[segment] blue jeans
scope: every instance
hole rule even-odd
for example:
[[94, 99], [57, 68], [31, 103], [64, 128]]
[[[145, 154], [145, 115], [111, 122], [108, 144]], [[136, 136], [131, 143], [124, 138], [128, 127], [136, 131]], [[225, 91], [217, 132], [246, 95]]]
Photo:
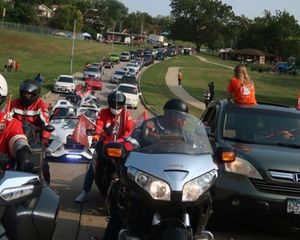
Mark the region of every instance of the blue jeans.
[[94, 173], [92, 163], [91, 164], [90, 162], [89, 167], [86, 173], [84, 181], [83, 190], [86, 192], [90, 192], [91, 190], [92, 185], [94, 180]]

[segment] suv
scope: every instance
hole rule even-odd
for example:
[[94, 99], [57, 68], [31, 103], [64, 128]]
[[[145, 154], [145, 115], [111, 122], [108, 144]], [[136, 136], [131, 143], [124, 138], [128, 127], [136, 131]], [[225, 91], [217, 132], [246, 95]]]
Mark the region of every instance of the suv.
[[[288, 217], [300, 221], [300, 111], [294, 108], [286, 106], [264, 103], [260, 103], [256, 105], [241, 105], [229, 102], [226, 100], [219, 100], [210, 104], [201, 117], [202, 121], [206, 126], [209, 138], [214, 149], [216, 158], [222, 155], [223, 159], [219, 161], [219, 175], [212, 189], [212, 193], [214, 205], [215, 214], [229, 212], [231, 216], [248, 216], [247, 213], [254, 217], [254, 214], [261, 214], [258, 216], [269, 216]], [[227, 148], [227, 152], [221, 152], [217, 150], [221, 146]]]
[[130, 52], [122, 52], [119, 57], [120, 57], [120, 61], [127, 61], [127, 62], [131, 60], [131, 56]]

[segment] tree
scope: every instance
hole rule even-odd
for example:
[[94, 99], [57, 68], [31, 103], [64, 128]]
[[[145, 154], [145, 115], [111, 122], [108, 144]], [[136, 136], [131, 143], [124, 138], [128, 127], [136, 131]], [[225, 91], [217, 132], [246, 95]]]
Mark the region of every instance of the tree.
[[174, 23], [171, 29], [171, 35], [174, 39], [178, 39], [187, 41], [194, 42], [198, 51], [199, 51], [202, 44], [211, 45], [212, 47], [214, 42], [220, 41], [220, 33], [224, 32], [227, 25], [233, 20], [234, 16], [232, 9], [232, 7], [225, 4], [218, 0], [171, 0], [170, 7], [171, 5], [171, 14], [174, 19]]
[[82, 13], [78, 10], [77, 10], [75, 6], [71, 5], [64, 5], [59, 7], [56, 11], [53, 19], [51, 23], [52, 26], [56, 28], [69, 31], [73, 31], [74, 23], [75, 18], [76, 20], [76, 31], [79, 32], [81, 31], [83, 24], [83, 18]]

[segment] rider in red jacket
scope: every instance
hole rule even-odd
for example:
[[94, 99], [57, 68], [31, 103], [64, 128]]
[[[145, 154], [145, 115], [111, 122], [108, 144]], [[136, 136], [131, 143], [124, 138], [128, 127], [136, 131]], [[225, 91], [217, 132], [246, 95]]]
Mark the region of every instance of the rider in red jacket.
[[[39, 96], [41, 92], [41, 88], [39, 83], [35, 80], [27, 79], [20, 85], [20, 97], [12, 102], [11, 107], [10, 116], [14, 117], [22, 122], [28, 123], [33, 125], [40, 129], [42, 133], [41, 139], [43, 143], [42, 151], [47, 146], [49, 137], [51, 133], [41, 129], [45, 126], [49, 124], [49, 119], [48, 104], [43, 101]], [[43, 172], [44, 178], [46, 182], [50, 183], [50, 175], [49, 166], [46, 160], [44, 158], [43, 165]]]
[[[123, 141], [123, 138], [129, 137], [132, 132], [134, 128], [134, 121], [129, 113], [126, 109], [125, 104], [126, 100], [126, 96], [122, 92], [118, 91], [114, 91], [109, 94], [107, 99], [108, 103], [108, 108], [102, 109], [100, 112], [96, 121], [96, 131], [101, 137], [100, 141], [97, 144], [95, 149], [97, 154], [95, 155], [100, 156], [104, 144], [113, 141]], [[86, 198], [88, 193], [91, 189], [94, 178], [93, 164], [90, 164], [87, 172], [85, 177], [83, 189], [80, 194], [76, 197], [75, 202], [83, 202]]]
[[[16, 119], [12, 118], [5, 112], [0, 112], [0, 153], [8, 155], [9, 158], [15, 161], [16, 165], [16, 169], [22, 171], [29, 171], [32, 169], [33, 165], [31, 161], [31, 151], [26, 137], [23, 132], [22, 123]], [[0, 74], [0, 106], [5, 100], [8, 92], [7, 88], [7, 84], [5, 78]]]
[[[49, 124], [49, 119], [48, 104], [43, 101], [39, 96], [41, 91], [40, 85], [34, 80], [27, 79], [20, 86], [20, 98], [14, 100], [12, 103], [10, 115], [15, 118], [23, 122], [25, 121], [37, 127], [41, 127]], [[43, 141], [47, 143], [48, 138], [50, 137], [50, 133], [46, 131], [42, 131], [42, 135]]]

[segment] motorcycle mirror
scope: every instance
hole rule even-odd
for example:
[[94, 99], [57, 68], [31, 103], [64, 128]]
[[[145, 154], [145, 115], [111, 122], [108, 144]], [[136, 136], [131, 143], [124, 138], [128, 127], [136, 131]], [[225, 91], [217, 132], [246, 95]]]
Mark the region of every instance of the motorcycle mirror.
[[55, 129], [55, 127], [51, 125], [45, 125], [47, 126], [43, 126], [43, 130], [47, 131], [48, 132], [53, 132]]
[[86, 131], [86, 135], [89, 136], [93, 136], [97, 134], [96, 130], [94, 129], [87, 129]]
[[217, 146], [215, 153], [219, 160], [223, 162], [231, 162], [235, 161], [236, 156], [234, 148], [230, 146], [219, 146], [218, 148]]

